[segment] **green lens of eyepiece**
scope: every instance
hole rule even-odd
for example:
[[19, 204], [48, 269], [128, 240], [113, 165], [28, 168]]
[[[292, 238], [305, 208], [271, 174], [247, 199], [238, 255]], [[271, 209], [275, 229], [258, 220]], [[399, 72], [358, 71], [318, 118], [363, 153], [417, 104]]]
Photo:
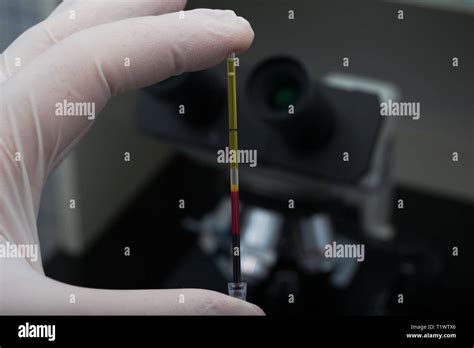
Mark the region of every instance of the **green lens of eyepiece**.
[[287, 109], [289, 105], [295, 105], [301, 94], [301, 92], [297, 86], [293, 85], [283, 85], [278, 87], [270, 94], [270, 104], [273, 109], [278, 110], [282, 110]]

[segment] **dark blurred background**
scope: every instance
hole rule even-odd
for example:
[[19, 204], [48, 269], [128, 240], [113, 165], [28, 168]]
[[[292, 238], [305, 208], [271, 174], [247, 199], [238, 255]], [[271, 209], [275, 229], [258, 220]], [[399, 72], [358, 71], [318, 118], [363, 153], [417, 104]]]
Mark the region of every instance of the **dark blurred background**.
[[[241, 169], [242, 236], [243, 275], [249, 283], [248, 299], [260, 305], [267, 314], [317, 317], [330, 314], [381, 314], [470, 313], [474, 307], [473, 294], [474, 169], [474, 50], [471, 37], [474, 32], [474, 3], [470, 1], [243, 1], [189, 0], [187, 8], [202, 7], [232, 9], [250, 21], [257, 36], [250, 50], [239, 57], [238, 82], [240, 147], [258, 150], [258, 167]], [[224, 64], [210, 71], [178, 77], [157, 86], [119, 96], [110, 103], [82, 142], [52, 175], [45, 189], [38, 222], [47, 276], [79, 286], [122, 289], [180, 287], [200, 287], [226, 292], [226, 284], [231, 278], [228, 252], [230, 227], [228, 203], [228, 166], [216, 163], [216, 150], [226, 146], [225, 71]], [[2, 32], [2, 46], [50, 12], [56, 1], [27, 1], [2, 2], [1, 20], [8, 24], [9, 31]], [[324, 258], [324, 245], [333, 242], [365, 245], [365, 260]], [[421, 103], [421, 118], [380, 116], [380, 104], [388, 100]], [[287, 111], [266, 104], [278, 92], [277, 85], [297, 108], [290, 121], [280, 119]], [[250, 92], [259, 82], [258, 72], [266, 71], [257, 92]], [[187, 114], [179, 115], [179, 105], [186, 105]], [[346, 150], [352, 157], [347, 164], [342, 159]], [[76, 199], [76, 209], [69, 209], [70, 199]], [[130, 153], [130, 161], [124, 161], [124, 153]], [[349, 66], [343, 66], [344, 58], [349, 58]], [[300, 67], [305, 77], [297, 76]], [[455, 56], [460, 64], [452, 66]]]

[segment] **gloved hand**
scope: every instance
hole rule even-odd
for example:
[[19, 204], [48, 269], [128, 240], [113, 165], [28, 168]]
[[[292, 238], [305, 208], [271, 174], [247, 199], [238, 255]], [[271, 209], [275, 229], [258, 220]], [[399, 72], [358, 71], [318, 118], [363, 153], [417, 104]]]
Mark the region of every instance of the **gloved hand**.
[[[143, 0], [89, 1], [72, 0], [63, 2], [47, 19], [25, 32], [4, 51], [0, 60], [0, 244], [30, 245], [38, 243], [36, 222], [42, 188], [49, 174], [95, 122], [88, 117], [60, 117], [56, 115], [56, 104], [65, 101], [94, 103], [97, 114], [111, 97], [124, 91], [154, 84], [172, 75], [209, 68], [219, 63], [232, 51], [238, 53], [247, 49], [252, 43], [254, 34], [248, 22], [231, 11], [201, 9], [177, 13], [185, 6], [185, 0]], [[58, 282], [45, 276], [40, 257], [37, 262], [22, 258], [0, 258], [0, 314], [262, 314], [258, 307], [216, 292], [196, 289], [156, 290], [109, 290], [82, 288]], [[76, 302], [70, 302], [73, 294]]]

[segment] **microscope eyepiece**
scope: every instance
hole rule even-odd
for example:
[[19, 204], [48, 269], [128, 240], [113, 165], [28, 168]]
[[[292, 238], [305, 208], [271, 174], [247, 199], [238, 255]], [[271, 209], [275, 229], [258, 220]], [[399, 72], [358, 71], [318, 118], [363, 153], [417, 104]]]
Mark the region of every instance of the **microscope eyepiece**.
[[328, 103], [301, 63], [291, 57], [276, 57], [263, 62], [251, 73], [248, 83], [248, 89], [249, 97], [256, 111], [256, 115], [279, 130], [283, 134], [294, 150], [299, 152], [312, 151], [326, 143], [333, 130], [333, 113]]

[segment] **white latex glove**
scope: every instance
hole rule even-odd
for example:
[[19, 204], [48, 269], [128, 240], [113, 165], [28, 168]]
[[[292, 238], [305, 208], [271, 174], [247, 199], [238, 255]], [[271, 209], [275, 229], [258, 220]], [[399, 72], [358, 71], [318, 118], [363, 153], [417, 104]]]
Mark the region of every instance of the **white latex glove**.
[[[185, 0], [142, 0], [90, 1], [66, 0], [45, 20], [27, 31], [11, 44], [0, 57], [0, 244], [38, 244], [36, 221], [42, 188], [49, 174], [94, 123], [86, 117], [59, 117], [55, 115], [55, 105], [64, 101], [95, 103], [96, 113], [100, 111], [111, 97], [124, 91], [154, 84], [172, 75], [209, 68], [219, 63], [231, 52], [242, 52], [251, 45], [254, 35], [248, 22], [231, 11], [201, 9], [177, 13], [185, 6]], [[58, 282], [45, 277], [40, 256], [37, 262], [16, 258], [0, 258], [0, 314], [264, 314], [258, 307], [216, 292], [196, 289], [156, 290], [109, 290], [82, 288]], [[75, 297], [75, 303], [69, 303], [72, 293]], [[126, 57], [130, 62], [130, 67], [124, 64]], [[15, 66], [20, 58], [21, 66]]]

